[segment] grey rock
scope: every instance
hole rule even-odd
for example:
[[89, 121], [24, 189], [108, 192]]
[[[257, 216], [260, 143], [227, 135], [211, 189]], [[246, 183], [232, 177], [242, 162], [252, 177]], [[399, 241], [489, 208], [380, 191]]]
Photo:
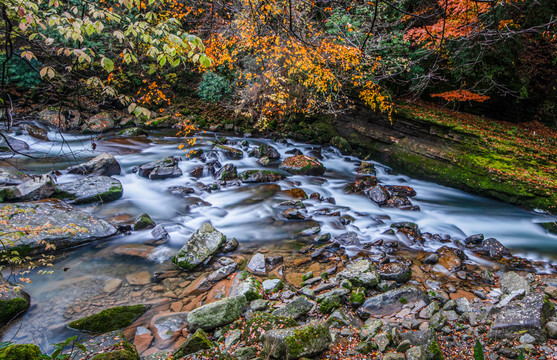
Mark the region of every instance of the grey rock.
[[206, 277], [209, 282], [216, 283], [232, 274], [236, 269], [238, 264], [234, 263], [226, 266], [224, 266], [213, 272]]
[[119, 180], [106, 176], [89, 176], [89, 177], [71, 182], [70, 183], [58, 184], [56, 188], [56, 196], [63, 199], [72, 204], [86, 204], [94, 202], [108, 202], [116, 200], [122, 197], [123, 193], [122, 185]]
[[0, 168], [0, 185], [18, 185], [22, 183], [31, 179], [31, 176], [27, 175], [24, 173], [14, 168], [2, 167], [4, 168]]
[[367, 318], [371, 315], [390, 315], [394, 313], [399, 312], [406, 303], [414, 303], [422, 301], [429, 303], [429, 298], [424, 292], [414, 287], [403, 287], [397, 289], [391, 290], [381, 294], [368, 298], [358, 310], [358, 315], [363, 318]]
[[262, 285], [264, 292], [267, 294], [276, 292], [282, 289], [284, 285], [282, 281], [279, 279], [270, 279], [263, 281]]
[[243, 271], [235, 275], [229, 294], [229, 296], [233, 296], [242, 295], [246, 297], [248, 301], [252, 301], [263, 297], [262, 290], [262, 286], [260, 282], [256, 278], [252, 276], [247, 271]]
[[282, 307], [275, 310], [272, 314], [276, 316], [292, 317], [292, 318], [296, 319], [306, 314], [314, 308], [315, 303], [306, 299], [305, 297], [299, 296], [292, 301], [288, 303]]
[[309, 324], [303, 326], [291, 328], [267, 331], [263, 336], [263, 344], [265, 352], [269, 354], [272, 358], [289, 360], [304, 357], [313, 356], [327, 350], [332, 341], [331, 335], [328, 328], [322, 324]]
[[389, 193], [384, 187], [380, 185], [375, 186], [365, 190], [364, 192], [367, 197], [372, 201], [378, 205], [382, 205], [386, 204], [390, 197]]
[[226, 164], [215, 173], [213, 177], [217, 180], [228, 181], [233, 180], [238, 178], [237, 172], [237, 168], [235, 165], [231, 164]]
[[210, 330], [232, 323], [240, 317], [247, 307], [247, 301], [245, 296], [239, 295], [240, 296], [229, 297], [197, 308], [188, 313], [187, 320], [188, 328], [193, 331], [199, 328], [206, 330]]
[[389, 334], [385, 332], [383, 332], [373, 337], [374, 342], [377, 344], [379, 353], [380, 352], [384, 352], [390, 344], [391, 343]]
[[253, 300], [250, 304], [250, 309], [253, 311], [263, 311], [267, 309], [269, 305], [269, 300], [259, 299], [255, 299], [257, 300]]
[[15, 285], [9, 282], [0, 275], [0, 326], [3, 326], [16, 317], [27, 311], [30, 305], [30, 296], [18, 286]]
[[246, 269], [256, 275], [266, 275], [266, 264], [264, 255], [260, 253], [256, 253], [250, 260], [246, 267]]
[[202, 225], [191, 237], [172, 260], [176, 264], [182, 268], [190, 271], [214, 255], [222, 246], [226, 240], [226, 236], [217, 230], [208, 222]]
[[468, 299], [461, 297], [462, 298], [458, 298], [454, 301], [456, 302], [456, 307], [455, 309], [458, 314], [463, 314], [472, 311], [472, 307]]
[[422, 346], [417, 346], [409, 349], [405, 353], [407, 360], [426, 360], [427, 358], [427, 354], [425, 350], [424, 350]]
[[255, 358], [258, 351], [259, 350], [255, 347], [241, 347], [243, 348], [238, 348], [234, 353], [234, 357], [238, 360], [246, 360], [253, 359]]
[[241, 340], [242, 336], [242, 330], [238, 329], [234, 329], [229, 332], [225, 335], [225, 348], [229, 349], [230, 348], [235, 345]]
[[346, 279], [350, 281], [354, 286], [363, 286], [367, 288], [371, 288], [377, 285], [380, 280], [380, 276], [378, 272], [372, 268], [372, 265], [370, 261], [366, 259], [362, 259], [351, 263], [342, 271], [337, 275], [339, 279]]
[[182, 170], [177, 166], [178, 158], [172, 157], [168, 157], [163, 159], [148, 163], [140, 166], [136, 169], [139, 176], [153, 180], [171, 178], [179, 177], [182, 176]]
[[529, 282], [525, 278], [514, 272], [507, 272], [500, 276], [499, 280], [500, 284], [501, 290], [504, 294], [509, 294], [517, 290], [523, 289], [526, 294], [530, 293], [531, 289]]
[[553, 339], [557, 339], [557, 321], [551, 321], [546, 324], [545, 328], [547, 331], [549, 337]]
[[282, 173], [274, 171], [260, 170], [248, 170], [243, 172], [239, 176], [243, 183], [273, 183], [284, 179], [287, 177]]
[[445, 312], [441, 311], [436, 313], [431, 317], [430, 322], [430, 326], [434, 329], [438, 331], [445, 326], [448, 322], [447, 318], [444, 313]]
[[39, 200], [51, 197], [55, 191], [55, 187], [54, 180], [48, 175], [43, 175], [34, 177], [18, 185], [15, 185], [0, 187], [0, 198], [2, 198], [4, 202], [8, 201], [13, 202], [35, 200]]
[[250, 156], [260, 158], [264, 156], [268, 157], [269, 159], [274, 160], [280, 159], [280, 153], [273, 147], [269, 145], [263, 144], [248, 152]]
[[67, 172], [71, 174], [90, 175], [103, 175], [105, 176], [120, 175], [121, 171], [121, 167], [117, 160], [112, 155], [107, 153], [103, 153], [92, 159], [86, 162], [79, 165], [67, 168]]

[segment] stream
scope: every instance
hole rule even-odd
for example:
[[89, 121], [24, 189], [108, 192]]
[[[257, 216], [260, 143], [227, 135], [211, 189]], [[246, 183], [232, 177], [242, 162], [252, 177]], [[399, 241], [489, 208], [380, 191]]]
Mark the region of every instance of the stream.
[[[29, 144], [30, 153], [38, 159], [16, 157], [9, 161], [24, 172], [42, 174], [81, 163], [105, 151], [113, 154], [123, 168], [120, 176], [113, 176], [123, 184], [123, 197], [110, 203], [81, 206], [87, 211], [110, 222], [130, 223], [139, 214], [148, 213], [157, 224], [163, 225], [170, 235], [170, 242], [151, 248], [147, 255], [127, 256], [121, 252], [122, 247], [142, 251], [142, 245], [152, 238], [150, 230], [133, 232], [129, 235], [118, 235], [106, 241], [90, 244], [63, 253], [55, 262], [52, 274], [40, 275], [37, 268], [29, 275], [32, 281], [24, 289], [31, 295], [32, 305], [28, 312], [11, 323], [1, 336], [1, 341], [32, 342], [46, 346], [74, 334], [64, 326], [69, 321], [110, 306], [156, 301], [163, 296], [150, 284], [144, 287], [125, 283], [126, 275], [147, 271], [151, 274], [176, 269], [170, 260], [194, 231], [207, 221], [228, 237], [235, 237], [244, 249], [264, 249], [270, 251], [294, 251], [310, 243], [312, 239], [300, 233], [305, 229], [320, 226], [322, 234], [340, 235], [349, 231], [355, 232], [363, 244], [389, 237], [384, 234], [393, 222], [412, 222], [418, 224], [421, 231], [461, 240], [471, 235], [480, 233], [497, 239], [518, 256], [557, 264], [557, 237], [541, 227], [538, 223], [553, 221], [550, 215], [526, 210], [507, 204], [399, 174], [374, 161], [378, 181], [383, 184], [411, 186], [418, 194], [410, 200], [421, 209], [414, 211], [378, 207], [365, 196], [346, 193], [345, 186], [353, 181], [361, 159], [343, 155], [335, 148], [324, 146], [321, 151], [326, 172], [323, 176], [307, 176], [291, 175], [276, 183], [281, 189], [302, 188], [308, 195], [317, 192], [324, 198], [334, 198], [334, 203], [310, 199], [304, 200], [309, 220], [285, 220], [281, 215], [284, 208], [276, 205], [289, 198], [266, 183], [244, 184], [206, 191], [204, 186], [216, 183], [212, 176], [192, 177], [190, 171], [204, 163], [199, 159], [184, 160], [185, 154], [178, 146], [184, 140], [174, 136], [174, 130], [154, 132], [147, 138], [125, 138], [107, 135], [99, 140], [90, 135], [77, 135], [49, 132], [50, 143], [19, 134], [10, 135]], [[240, 144], [246, 140], [250, 146], [265, 144], [275, 147], [283, 159], [290, 156], [287, 152], [295, 148], [308, 156], [316, 146], [292, 141], [278, 142], [262, 139], [227, 136], [233, 147], [243, 150], [243, 159], [231, 160], [214, 151], [221, 164], [233, 163], [241, 171], [252, 169], [276, 170], [281, 162], [263, 167]], [[161, 180], [151, 180], [140, 177], [131, 170], [135, 167], [167, 156], [177, 156], [184, 158], [178, 165], [184, 174], [180, 177]], [[190, 195], [211, 204], [207, 206], [187, 206], [183, 195], [172, 193], [169, 188], [178, 186], [192, 187], [195, 192]], [[209, 152], [219, 134], [205, 133], [197, 135], [196, 147]], [[108, 294], [103, 290], [108, 279], [123, 279], [124, 284], [118, 291]], [[413, 245], [416, 249], [431, 252], [444, 245], [442, 241], [427, 241], [423, 244]], [[355, 219], [347, 225], [341, 223], [338, 216], [327, 215], [336, 211]], [[76, 175], [63, 174], [57, 177], [59, 183], [75, 180]], [[538, 272], [551, 272], [550, 266], [539, 266]], [[471, 261], [483, 261], [473, 256]]]

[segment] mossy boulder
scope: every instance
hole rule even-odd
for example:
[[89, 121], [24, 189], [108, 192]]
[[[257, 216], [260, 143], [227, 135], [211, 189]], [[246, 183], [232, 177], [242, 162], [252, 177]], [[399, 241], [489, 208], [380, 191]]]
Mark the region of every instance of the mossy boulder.
[[121, 183], [119, 180], [106, 176], [89, 176], [89, 177], [68, 183], [60, 184], [56, 185], [56, 190], [55, 197], [63, 199], [72, 204], [86, 204], [96, 202], [110, 202], [121, 198], [123, 194], [123, 188]]
[[38, 346], [33, 344], [14, 344], [6, 347], [0, 350], [0, 360], [37, 360], [41, 359], [43, 354]]
[[217, 180], [228, 181], [233, 180], [238, 178], [237, 169], [235, 165], [231, 164], [226, 164], [220, 169], [215, 173], [213, 177]]
[[198, 229], [182, 247], [178, 253], [172, 258], [172, 262], [186, 270], [191, 271], [196, 267], [204, 262], [215, 254], [226, 242], [226, 236], [217, 230], [208, 222], [206, 222]]
[[247, 300], [245, 296], [239, 295], [240, 296], [229, 297], [197, 308], [188, 313], [187, 320], [188, 328], [191, 330], [196, 330], [200, 328], [204, 330], [211, 330], [226, 325], [231, 324], [239, 318], [247, 308]]
[[206, 333], [202, 329], [198, 329], [195, 333], [188, 338], [173, 354], [173, 358], [178, 359], [191, 354], [198, 352], [198, 351], [211, 349], [214, 345], [208, 338]]
[[248, 170], [241, 173], [240, 175], [241, 181], [247, 183], [276, 182], [284, 179], [287, 177], [282, 173], [274, 171], [260, 170]]
[[100, 312], [69, 323], [68, 327], [73, 329], [86, 331], [96, 333], [105, 333], [123, 328], [130, 325], [138, 318], [145, 313], [147, 309], [145, 305], [134, 305], [130, 306], [121, 306], [103, 310]]
[[121, 167], [117, 160], [114, 157], [114, 156], [108, 153], [103, 153], [88, 161], [84, 163], [74, 166], [68, 168], [67, 172], [72, 174], [89, 175], [103, 175], [105, 176], [120, 175], [121, 171]]
[[134, 231], [138, 231], [147, 229], [151, 229], [155, 227], [156, 225], [155, 223], [149, 215], [145, 213], [143, 213], [138, 216], [134, 221], [132, 228]]
[[241, 150], [228, 146], [217, 144], [219, 145], [215, 145], [215, 149], [220, 150], [226, 158], [231, 159], [240, 159], [243, 157], [243, 153]]
[[271, 160], [275, 160], [280, 159], [280, 154], [275, 148], [271, 146], [266, 144], [262, 144], [249, 152], [249, 156], [260, 158], [265, 156], [266, 157]]
[[273, 311], [273, 315], [278, 316], [290, 317], [295, 319], [299, 318], [304, 315], [311, 311], [315, 305], [315, 303], [306, 299], [304, 296], [299, 296], [292, 301], [288, 303], [282, 307], [277, 309]]
[[30, 296], [17, 286], [4, 279], [0, 276], [0, 327], [6, 324], [11, 320], [26, 311], [30, 305]]
[[266, 332], [263, 337], [265, 351], [273, 358], [286, 359], [297, 359], [304, 356], [314, 356], [328, 349], [332, 341], [331, 335], [327, 326], [323, 324], [308, 324], [308, 325], [284, 329], [271, 330]]
[[245, 324], [243, 328], [243, 337], [248, 344], [260, 341], [266, 331], [279, 328], [287, 328], [294, 327], [298, 325], [296, 321], [290, 317], [278, 316], [262, 312], [258, 312], [251, 317]]
[[254, 277], [247, 271], [243, 271], [235, 275], [230, 291], [229, 296], [243, 295], [247, 298], [248, 302], [258, 299], [263, 299], [263, 288], [261, 283], [258, 279]]
[[178, 163], [179, 159], [175, 157], [166, 157], [166, 158], [155, 161], [145, 164], [133, 169], [139, 176], [153, 180], [179, 177], [183, 174], [181, 169], [178, 167]]
[[336, 147], [344, 154], [348, 154], [352, 152], [352, 148], [350, 144], [345, 138], [338, 136], [334, 136], [331, 140], [331, 145]]
[[279, 167], [280, 169], [294, 175], [307, 175], [320, 176], [324, 174], [325, 168], [322, 163], [313, 157], [302, 155], [297, 155], [286, 158], [283, 163]]
[[88, 341], [82, 343], [85, 348], [85, 353], [81, 350], [77, 349], [73, 358], [75, 360], [140, 360], [140, 357], [135, 347], [128, 342], [122, 332], [118, 330], [116, 330], [94, 338]]
[[372, 288], [378, 284], [380, 280], [380, 275], [373, 267], [371, 262], [366, 259], [361, 259], [363, 260], [358, 260], [351, 263], [341, 272], [339, 273], [338, 277], [341, 279], [346, 279], [350, 281], [354, 286], [362, 286], [368, 288]]
[[322, 313], [327, 314], [329, 314], [333, 312], [333, 311], [341, 306], [341, 300], [339, 296], [337, 295], [333, 295], [322, 300], [319, 305], [319, 309]]

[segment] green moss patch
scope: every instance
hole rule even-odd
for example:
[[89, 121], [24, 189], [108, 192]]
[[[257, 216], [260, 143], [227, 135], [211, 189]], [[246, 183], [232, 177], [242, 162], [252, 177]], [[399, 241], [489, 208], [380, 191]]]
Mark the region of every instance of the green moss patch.
[[29, 301], [23, 298], [14, 298], [7, 300], [0, 300], [0, 325], [6, 324], [13, 318], [19, 314], [25, 311], [29, 306]]
[[247, 343], [252, 343], [260, 341], [264, 333], [269, 330], [298, 326], [297, 322], [291, 318], [287, 317], [277, 316], [267, 313], [257, 313], [248, 321], [247, 321], [243, 330], [244, 331], [243, 336]]
[[36, 360], [41, 359], [42, 353], [40, 349], [37, 345], [31, 344], [13, 344], [15, 345], [10, 345], [0, 351], [0, 360]]
[[69, 323], [68, 326], [73, 329], [82, 330], [97, 333], [104, 333], [123, 328], [131, 324], [148, 309], [143, 305], [134, 305], [132, 306], [126, 306], [116, 307], [104, 310], [99, 313]]

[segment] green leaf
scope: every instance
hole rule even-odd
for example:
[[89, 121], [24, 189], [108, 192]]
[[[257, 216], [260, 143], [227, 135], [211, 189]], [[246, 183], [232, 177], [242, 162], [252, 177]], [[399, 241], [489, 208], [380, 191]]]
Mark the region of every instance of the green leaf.
[[524, 349], [520, 349], [519, 354], [517, 358], [517, 360], [525, 360], [524, 351]]
[[101, 61], [101, 65], [108, 73], [112, 72], [114, 68], [114, 64], [112, 60], [108, 58], [104, 57], [103, 57]]
[[476, 341], [474, 348], [474, 360], [484, 360], [484, 355], [483, 348], [479, 340], [477, 338]]
[[200, 62], [202, 66], [207, 68], [210, 67], [212, 61], [211, 60], [209, 57], [203, 54], [200, 59]]

